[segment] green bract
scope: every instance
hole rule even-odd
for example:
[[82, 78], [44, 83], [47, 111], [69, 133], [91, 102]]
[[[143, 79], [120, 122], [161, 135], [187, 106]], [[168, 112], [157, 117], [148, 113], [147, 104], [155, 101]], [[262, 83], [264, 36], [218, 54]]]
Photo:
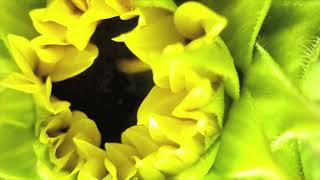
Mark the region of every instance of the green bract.
[[293, 0], [285, 2], [278, 1], [274, 1], [270, 10], [270, 18], [267, 19], [262, 29], [260, 43], [265, 46], [266, 49], [280, 66], [283, 71], [296, 87], [306, 96], [312, 100], [319, 101], [319, 84], [317, 78], [320, 76], [318, 68], [320, 60], [320, 31], [319, 27], [320, 23], [319, 13], [320, 9], [320, 2], [316, 0], [302, 1], [304, 0]]
[[235, 61], [236, 66], [242, 71], [244, 71], [249, 67], [252, 60], [254, 46], [259, 32], [262, 25], [266, 17], [271, 4], [271, 0], [220, 0], [216, 1], [208, 0], [201, 0], [206, 4], [207, 4], [212, 8], [223, 15], [228, 19], [228, 26], [224, 32], [222, 33], [222, 37], [225, 41]]
[[[0, 158], [0, 179], [36, 179], [38, 176], [35, 171], [37, 158], [33, 149], [33, 143], [36, 141], [34, 132], [35, 122], [34, 102], [31, 96], [26, 94], [5, 88], [0, 85], [0, 148], [1, 153]], [[0, 14], [2, 18], [0, 25], [0, 80], [10, 73], [19, 71], [14, 62], [7, 47], [7, 42], [4, 36], [9, 33], [14, 33], [30, 37], [34, 36], [35, 32], [32, 27], [30, 19], [28, 17], [28, 12], [32, 9], [40, 6], [44, 4], [42, 1], [31, 0], [23, 2], [15, 1], [1, 1], [0, 6], [3, 8]]]
[[320, 125], [319, 120], [320, 116], [315, 107], [306, 100], [297, 90], [266, 51], [259, 45], [255, 51], [254, 62], [250, 67], [245, 77], [240, 100], [234, 103], [229, 114], [229, 116], [221, 141], [220, 151], [218, 152], [217, 159], [209, 175], [208, 179], [214, 177], [218, 178], [243, 179], [253, 179], [257, 178], [268, 179], [299, 179], [303, 177], [307, 179], [316, 179], [320, 177], [315, 170], [319, 165], [319, 159], [316, 158], [319, 152], [319, 131]]
[[0, 35], [2, 36], [9, 33], [20, 35], [22, 35], [29, 38], [37, 34], [32, 26], [31, 19], [29, 18], [29, 14], [30, 10], [41, 7], [45, 6], [46, 2], [45, 0], [29, 0], [21, 1], [17, 0], [7, 1], [2, 0], [1, 2], [0, 0], [0, 8], [1, 6], [2, 10], [0, 13], [1, 18], [0, 27]]
[[[231, 2], [219, 1], [215, 2], [205, 1], [228, 18], [230, 27], [222, 34], [239, 68], [244, 72], [244, 76], [240, 98], [232, 105], [223, 135], [220, 150], [217, 155], [217, 159], [207, 178], [210, 179], [319, 179], [319, 174], [315, 169], [319, 168], [319, 116], [317, 103], [319, 95], [318, 87], [319, 77], [318, 73], [319, 55], [319, 32], [320, 19], [316, 14], [319, 10], [319, 1], [255, 1], [251, 3], [247, 1], [239, 1]], [[256, 42], [256, 37], [261, 44], [256, 47], [253, 59], [252, 51]], [[265, 14], [268, 14], [264, 23]], [[245, 43], [247, 47], [242, 47]], [[245, 50], [249, 46], [249, 51]]]
[[[38, 177], [35, 171], [37, 158], [33, 149], [33, 144], [36, 140], [34, 131], [35, 125], [35, 120], [34, 103], [32, 98], [30, 95], [5, 88], [0, 85], [0, 135], [0, 179], [13, 179], [34, 178]], [[10, 56], [4, 40], [0, 40], [1, 53], [0, 58], [0, 79], [4, 78], [7, 74], [17, 71], [17, 68]]]

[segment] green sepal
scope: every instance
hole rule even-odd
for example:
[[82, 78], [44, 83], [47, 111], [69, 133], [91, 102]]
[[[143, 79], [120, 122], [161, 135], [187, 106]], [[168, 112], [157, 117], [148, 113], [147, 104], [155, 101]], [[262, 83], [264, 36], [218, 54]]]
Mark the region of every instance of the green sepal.
[[306, 97], [313, 101], [317, 103], [320, 103], [320, 61], [316, 63], [314, 63], [311, 67], [310, 65], [310, 70], [305, 74], [303, 79], [301, 83], [301, 90]]
[[1, 1], [0, 2], [0, 8], [1, 6], [2, 10], [0, 13], [1, 18], [0, 25], [0, 36], [2, 36], [8, 34], [15, 34], [30, 38], [34, 37], [37, 34], [33, 28], [31, 20], [29, 16], [29, 11], [36, 8], [42, 7], [46, 5], [46, 1], [44, 0], [11, 0], [9, 1], [3, 0]]
[[266, 51], [259, 45], [254, 57], [254, 62], [246, 74], [240, 100], [235, 102], [232, 106], [222, 136], [220, 149], [217, 155], [216, 162], [208, 175], [208, 179], [299, 179], [305, 177], [310, 177], [310, 179], [315, 179], [320, 178], [314, 170], [319, 161], [319, 135], [318, 131], [320, 127], [320, 114], [316, 111], [316, 107], [305, 99], [285, 75], [280, 68]]
[[234, 59], [236, 65], [241, 71], [245, 72], [248, 67], [250, 66], [252, 59], [254, 47], [256, 40], [262, 25], [267, 15], [269, 9], [271, 5], [271, 0], [218, 0], [214, 1], [210, 0], [202, 0], [203, 3], [206, 4], [220, 14], [224, 15], [228, 20], [228, 25], [221, 35], [223, 39], [227, 45]]
[[34, 112], [33, 100], [31, 96], [23, 93], [12, 90], [6, 89], [0, 93], [0, 131], [1, 135], [0, 142], [0, 178], [7, 179], [34, 179], [37, 177], [36, 168], [36, 163], [37, 159], [34, 152], [33, 148], [33, 144], [35, 140], [34, 133]]
[[316, 92], [319, 88], [316, 77], [319, 76], [316, 63], [320, 63], [320, 18], [319, 14], [320, 8], [320, 1], [316, 0], [291, 0], [289, 1], [273, 1], [269, 14], [270, 15], [263, 26], [260, 35], [261, 37], [259, 41], [266, 49], [280, 66], [288, 77], [305, 95], [311, 99], [313, 99], [320, 96], [320, 91]]

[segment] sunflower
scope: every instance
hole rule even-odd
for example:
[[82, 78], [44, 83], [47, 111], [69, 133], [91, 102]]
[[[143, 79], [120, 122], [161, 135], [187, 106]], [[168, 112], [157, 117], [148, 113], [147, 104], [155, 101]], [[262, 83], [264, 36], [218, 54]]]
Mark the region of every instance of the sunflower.
[[26, 2], [2, 2], [6, 19], [1, 24], [1, 44], [0, 95], [0, 122], [1, 134], [0, 177], [4, 179], [157, 179], [318, 179], [320, 122], [319, 105], [319, 32], [320, 18], [313, 18], [320, 8], [320, 4], [314, 1], [306, 2], [297, 0], [293, 3], [267, 0], [256, 1], [252, 0], [218, 1], [129, 0], [52, 0], [45, 2], [35, 0]]

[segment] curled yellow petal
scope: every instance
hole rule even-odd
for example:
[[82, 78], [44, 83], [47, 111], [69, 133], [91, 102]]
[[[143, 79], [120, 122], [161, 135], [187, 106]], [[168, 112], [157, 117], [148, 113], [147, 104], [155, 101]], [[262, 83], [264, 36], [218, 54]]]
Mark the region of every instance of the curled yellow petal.
[[133, 126], [129, 128], [122, 133], [121, 139], [122, 143], [133, 146], [138, 152], [140, 156], [140, 157], [144, 157], [156, 151], [159, 147], [159, 145], [154, 142], [150, 137], [149, 132], [147, 127], [137, 125], [139, 126]]
[[[122, 8], [118, 7], [115, 2], [110, 2], [103, 0], [89, 0], [91, 1], [83, 0], [54, 0], [49, 3], [47, 8], [40, 9], [34, 10], [30, 13], [34, 25], [38, 32], [44, 35], [54, 36], [55, 37], [69, 43], [73, 45], [80, 50], [84, 50], [87, 46], [91, 37], [100, 21], [104, 19], [113, 18], [111, 17], [119, 16], [121, 12], [118, 11]], [[115, 5], [118, 9], [114, 9]]]
[[[77, 173], [89, 157], [83, 152], [87, 150], [94, 151], [96, 150], [92, 146], [98, 147], [101, 141], [101, 137], [99, 132], [95, 124], [92, 120], [88, 119], [86, 115], [81, 112], [77, 111], [71, 112], [68, 108], [62, 112], [56, 115], [49, 118], [42, 129], [40, 135], [40, 142], [47, 145], [49, 152], [51, 162], [55, 164], [56, 168], [67, 172], [71, 175]], [[100, 156], [99, 151], [96, 154], [96, 156]]]
[[225, 18], [217, 14], [210, 9], [198, 2], [191, 1], [185, 3], [178, 7], [174, 15], [174, 20], [177, 31], [185, 37], [189, 39], [195, 39], [206, 34], [211, 37], [217, 37], [224, 28], [226, 27], [227, 21]]
[[81, 51], [69, 44], [60, 39], [53, 36], [47, 36], [43, 35], [36, 38], [31, 41], [32, 46], [35, 52], [39, 57], [37, 69], [36, 74], [39, 76], [50, 76], [53, 82], [61, 81], [79, 74], [91, 66], [98, 55], [98, 50], [95, 45], [89, 44], [85, 49]]
[[[47, 146], [50, 159], [57, 169], [66, 172], [68, 178], [78, 173], [78, 179], [129, 179], [142, 178], [165, 179], [183, 172], [201, 160], [201, 156], [208, 151], [218, 136], [222, 125], [223, 105], [224, 98], [222, 80], [223, 76], [218, 73], [212, 72], [205, 68], [199, 68], [198, 63], [185, 63], [180, 59], [188, 60], [188, 56], [173, 56], [181, 60], [173, 61], [167, 60], [163, 57], [183, 54], [187, 51], [192, 54], [194, 50], [200, 48], [204, 45], [212, 45], [226, 24], [226, 20], [197, 2], [188, 2], [179, 7], [175, 13], [160, 8], [132, 7], [131, 1], [123, 0], [50, 0], [47, 8], [35, 10], [30, 14], [37, 30], [42, 34], [31, 41], [15, 36], [9, 36], [13, 55], [23, 74], [13, 74], [8, 79], [7, 84], [16, 84], [10, 87], [33, 93], [38, 104], [43, 106], [53, 114], [47, 121], [43, 122], [39, 141]], [[61, 81], [76, 75], [87, 69], [98, 55], [97, 47], [89, 43], [90, 37], [101, 20], [121, 15], [122, 20], [139, 16], [138, 26], [132, 31], [117, 38], [117, 40], [125, 42], [138, 58], [150, 65], [154, 72], [156, 85], [145, 100], [139, 110], [138, 119], [138, 125], [127, 129], [122, 135], [122, 143], [106, 143], [105, 151], [98, 148], [101, 142], [101, 137], [95, 123], [80, 111], [73, 111], [69, 109], [70, 103], [59, 100], [51, 96], [52, 82]], [[191, 16], [195, 12], [199, 12], [199, 16]]]
[[[220, 112], [224, 105], [223, 98], [223, 86], [217, 89], [213, 86], [211, 76], [202, 75], [187, 67], [174, 65], [175, 68], [169, 69], [166, 74], [169, 76], [161, 76], [161, 87], [155, 86], [146, 98], [140, 107], [138, 113], [138, 124], [148, 126], [149, 132], [146, 137], [150, 136], [151, 140], [157, 143], [159, 148], [148, 154], [146, 157], [153, 156], [152, 160], [154, 168], [158, 171], [165, 174], [175, 175], [189, 167], [198, 161], [201, 156], [205, 153], [219, 135], [220, 128], [222, 117]], [[177, 73], [171, 71], [179, 71], [180, 66], [183, 70]], [[209, 106], [214, 109], [210, 111], [206, 108]]]
[[106, 156], [106, 152], [98, 147], [89, 143], [90, 142], [81, 139], [75, 138], [74, 139], [74, 143], [76, 144], [80, 157], [84, 158], [86, 162], [84, 164], [80, 169], [79, 172], [77, 179], [80, 180], [96, 180], [101, 179], [106, 176], [108, 172], [104, 165], [104, 159]]
[[88, 10], [89, 1], [85, 0], [71, 0], [74, 5], [79, 9], [82, 11], [84, 11]]
[[37, 37], [31, 41], [31, 44], [35, 52], [42, 61], [49, 63], [55, 63], [61, 59], [64, 53], [65, 46], [69, 44], [60, 39], [58, 39], [53, 36], [39, 36]]
[[56, 81], [61, 81], [72, 77], [79, 74], [91, 66], [98, 55], [98, 50], [96, 46], [91, 44], [89, 44], [83, 51], [79, 51], [79, 50], [71, 46], [69, 46], [65, 47], [64, 55], [60, 61], [56, 63], [56, 65], [52, 71], [49, 75], [50, 75], [53, 81], [58, 82]]
[[51, 21], [48, 21], [44, 20], [44, 19], [46, 12], [46, 8], [41, 8], [43, 9], [37, 9], [33, 10], [30, 12], [30, 16], [32, 20], [34, 28], [41, 34], [49, 36], [58, 37], [65, 37], [67, 30], [67, 28], [56, 23]]
[[161, 171], [156, 169], [153, 164], [155, 157], [154, 158], [155, 153], [152, 154], [142, 159], [138, 158], [139, 157], [134, 157], [135, 161], [135, 165], [138, 171], [140, 179], [152, 179], [161, 180], [165, 180], [165, 176]]
[[106, 0], [106, 3], [112, 8], [118, 12], [121, 13], [121, 14], [126, 12], [130, 10], [132, 6], [131, 1], [132, 0]]
[[130, 32], [122, 35], [114, 40], [124, 41], [128, 48], [140, 59], [149, 65], [150, 58], [156, 54], [157, 55], [161, 54], [164, 48], [169, 44], [177, 42], [183, 41], [182, 35], [179, 35], [174, 26], [173, 15], [168, 15], [154, 18], [149, 14], [145, 14], [139, 17], [144, 17], [143, 24], [146, 24], [146, 20], [151, 22], [145, 26], [139, 26]]
[[[123, 41], [134, 54], [140, 59], [150, 65], [154, 61], [159, 61], [159, 57], [163, 54], [167, 53], [168, 47], [179, 44], [180, 48], [185, 46], [190, 49], [197, 49], [204, 45], [208, 45], [214, 41], [225, 27], [227, 23], [227, 20], [202, 4], [198, 2], [186, 2], [179, 6], [175, 12], [166, 11], [160, 8], [137, 8], [133, 11], [130, 11], [122, 15], [123, 19], [127, 19], [139, 15], [139, 24], [135, 29], [116, 38], [114, 40], [119, 41]], [[174, 53], [178, 49], [171, 49]], [[188, 44], [187, 42], [191, 40]]]
[[[136, 150], [132, 147], [128, 145], [115, 143], [107, 143], [105, 146], [107, 154], [107, 157], [108, 161], [105, 161], [106, 166], [108, 170], [112, 175], [113, 177], [118, 179], [121, 180], [128, 180], [134, 176], [136, 175], [137, 170], [134, 165], [134, 163], [133, 156], [137, 156], [137, 154]], [[110, 162], [113, 162], [112, 166], [111, 167]]]

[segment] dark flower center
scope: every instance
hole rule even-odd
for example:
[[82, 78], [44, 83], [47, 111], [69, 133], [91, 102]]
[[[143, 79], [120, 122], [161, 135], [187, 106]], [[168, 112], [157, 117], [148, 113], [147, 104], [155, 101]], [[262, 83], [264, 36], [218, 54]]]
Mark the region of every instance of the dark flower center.
[[102, 135], [102, 142], [119, 142], [122, 131], [136, 123], [136, 114], [139, 106], [153, 85], [151, 72], [147, 72], [138, 74], [131, 75], [125, 74], [119, 71], [116, 66], [116, 60], [123, 58], [133, 58], [134, 56], [126, 47], [123, 43], [112, 42], [111, 38], [128, 31], [134, 28], [137, 23], [137, 18], [129, 21], [122, 21], [118, 18], [114, 18], [103, 21], [97, 28], [91, 40], [91, 42], [97, 45], [99, 49], [99, 56], [91, 67], [79, 75], [70, 79], [57, 83], [53, 84], [53, 94], [57, 97], [63, 100], [68, 100], [72, 104], [71, 109], [82, 111], [87, 114], [89, 118], [95, 121]]

